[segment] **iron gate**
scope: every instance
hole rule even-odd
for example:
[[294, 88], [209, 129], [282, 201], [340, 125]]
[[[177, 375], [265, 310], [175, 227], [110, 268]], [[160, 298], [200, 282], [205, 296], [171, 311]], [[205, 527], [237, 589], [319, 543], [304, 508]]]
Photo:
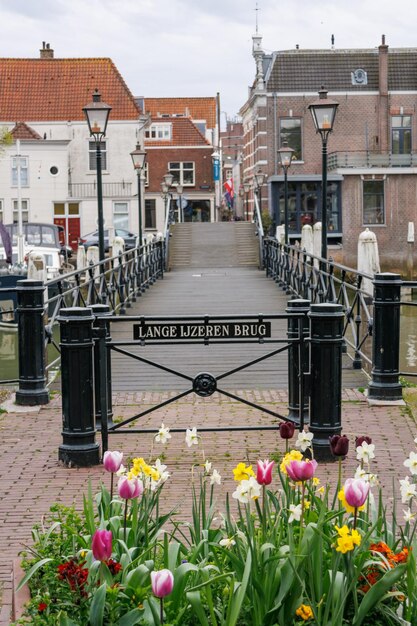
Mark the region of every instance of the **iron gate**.
[[[139, 427], [133, 428], [125, 426], [139, 420], [150, 413], [193, 393], [206, 398], [216, 392], [282, 420], [293, 421], [301, 430], [304, 426], [305, 387], [308, 365], [306, 327], [306, 313], [293, 312], [284, 314], [228, 316], [135, 316], [123, 317], [106, 315], [97, 318], [95, 350], [96, 362], [100, 364], [94, 380], [96, 404], [101, 423], [102, 451], [108, 450], [108, 436], [117, 433], [144, 433], [155, 432]], [[108, 422], [111, 399], [112, 357], [113, 353], [138, 361], [158, 370], [175, 376], [188, 383], [187, 389], [129, 418], [117, 423]], [[230, 376], [283, 353], [288, 352], [289, 365], [295, 366], [298, 385], [297, 391], [299, 416], [287, 416], [251, 401], [223, 388], [220, 382]], [[200, 369], [191, 375], [146, 357], [144, 353], [148, 346], [166, 345], [174, 350], [177, 345], [200, 345], [208, 346], [234, 344], [260, 344], [267, 347], [267, 353], [245, 361], [238, 366], [216, 375]], [[267, 425], [252, 426], [236, 425], [216, 427], [200, 427], [199, 431], [277, 430], [277, 425]], [[133, 331], [132, 339], [123, 341], [112, 341], [111, 330], [114, 324], [131, 324]], [[277, 320], [286, 320], [289, 329], [285, 337], [277, 335]], [[183, 432], [184, 428], [170, 428], [170, 432]]]

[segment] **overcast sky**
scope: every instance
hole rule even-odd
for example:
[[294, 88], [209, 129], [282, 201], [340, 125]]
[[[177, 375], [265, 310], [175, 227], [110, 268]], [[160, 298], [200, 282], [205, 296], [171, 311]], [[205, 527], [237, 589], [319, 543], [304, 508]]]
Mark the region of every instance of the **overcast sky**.
[[254, 62], [251, 55], [251, 38], [255, 31], [256, 3], [258, 7], [258, 28], [263, 37], [263, 47], [266, 52], [294, 48], [297, 43], [302, 48], [330, 48], [331, 34], [335, 34], [335, 48], [373, 48], [379, 45], [382, 33], [386, 35], [386, 43], [392, 47], [417, 47], [416, 23], [417, 7], [415, 0], [403, 0], [398, 5], [388, 0], [289, 0], [187, 0], [0, 0], [0, 57], [37, 57], [43, 41], [49, 42], [57, 57], [108, 57], [112, 58], [133, 94], [151, 97], [214, 96], [220, 91], [221, 110], [233, 117], [246, 100], [248, 87], [254, 79]]

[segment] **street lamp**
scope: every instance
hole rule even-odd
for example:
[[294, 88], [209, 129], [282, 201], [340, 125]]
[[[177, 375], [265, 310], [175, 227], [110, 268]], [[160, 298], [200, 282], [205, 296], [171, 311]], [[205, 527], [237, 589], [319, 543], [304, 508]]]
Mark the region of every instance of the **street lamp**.
[[254, 176], [255, 187], [256, 193], [258, 197], [259, 207], [259, 211], [261, 215], [262, 213], [262, 200], [261, 189], [266, 177], [266, 174], [260, 169], [258, 169]]
[[142, 211], [141, 188], [141, 178], [145, 164], [146, 158], [146, 151], [141, 149], [140, 145], [138, 142], [135, 150], [130, 153], [132, 160], [133, 164], [137, 174], [138, 204], [139, 228], [139, 251], [143, 243], [142, 238]]
[[178, 205], [179, 222], [181, 223], [184, 221], [183, 216], [182, 197], [183, 189], [183, 185], [179, 184], [178, 183], [176, 190], [177, 190], [179, 207]]
[[[97, 195], [98, 207], [98, 225], [99, 247], [99, 258], [100, 262], [104, 260], [105, 256], [104, 245], [104, 230], [103, 207], [102, 184], [102, 166], [101, 143], [105, 135], [111, 107], [105, 103], [101, 101], [101, 95], [97, 88], [93, 95], [93, 101], [84, 107], [83, 110], [88, 124], [90, 135], [94, 140], [96, 148]], [[104, 272], [104, 267], [102, 264], [99, 271]]]
[[322, 228], [321, 257], [327, 260], [327, 142], [329, 134], [332, 132], [338, 103], [327, 98], [327, 91], [322, 87], [319, 92], [319, 99], [312, 103], [308, 107], [311, 112], [316, 132], [320, 134], [322, 142], [322, 208], [321, 212]]
[[295, 151], [288, 146], [288, 142], [284, 141], [281, 148], [277, 151], [280, 162], [282, 167], [284, 171], [284, 226], [285, 230], [284, 237], [284, 244], [288, 245], [289, 226], [288, 213], [288, 185], [287, 176], [288, 170], [291, 165], [293, 155]]
[[248, 182], [244, 182], [243, 185], [243, 187], [245, 195], [245, 213], [246, 221], [250, 220], [249, 219], [248, 210], [248, 198], [251, 187], [250, 183]]

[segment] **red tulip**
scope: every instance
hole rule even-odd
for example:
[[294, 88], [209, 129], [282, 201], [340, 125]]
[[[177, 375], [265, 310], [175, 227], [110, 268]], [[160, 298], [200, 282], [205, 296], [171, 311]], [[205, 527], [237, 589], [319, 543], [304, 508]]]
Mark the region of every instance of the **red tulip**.
[[337, 457], [342, 457], [347, 455], [349, 448], [349, 440], [347, 436], [343, 435], [334, 435], [329, 438], [330, 446], [332, 454]]
[[97, 530], [94, 534], [92, 538], [91, 548], [92, 548], [93, 555], [96, 560], [104, 561], [110, 558], [112, 553], [112, 532], [105, 530]]
[[162, 598], [168, 595], [172, 592], [174, 584], [174, 579], [173, 575], [169, 569], [163, 569], [158, 571], [152, 571], [151, 574], [152, 591], [155, 597]]
[[295, 427], [294, 423], [290, 422], [286, 421], [288, 422], [282, 422], [279, 427], [279, 430], [281, 438], [286, 439], [291, 439], [293, 436], [295, 431]]
[[311, 460], [301, 461], [293, 460], [288, 464], [286, 466], [286, 471], [290, 478], [296, 482], [302, 482], [310, 479], [313, 477], [318, 464], [316, 460]]
[[257, 470], [256, 479], [259, 484], [267, 485], [271, 484], [272, 480], [272, 472], [275, 462], [273, 461], [263, 460], [265, 461], [257, 460]]
[[370, 444], [372, 443], [372, 438], [368, 436], [360, 436], [356, 438], [355, 446], [356, 448], [361, 446], [363, 442], [367, 442], [365, 443]]
[[103, 465], [105, 470], [112, 473], [116, 473], [119, 470], [122, 463], [123, 453], [116, 451], [106, 451], [103, 456]]
[[358, 508], [362, 506], [365, 502], [367, 498], [369, 491], [370, 487], [369, 483], [361, 479], [347, 479], [344, 486], [344, 493], [346, 501], [351, 507]]
[[118, 493], [121, 498], [126, 499], [132, 499], [138, 497], [142, 495], [144, 489], [143, 484], [140, 480], [134, 477], [130, 479], [125, 476], [121, 476], [118, 482]]

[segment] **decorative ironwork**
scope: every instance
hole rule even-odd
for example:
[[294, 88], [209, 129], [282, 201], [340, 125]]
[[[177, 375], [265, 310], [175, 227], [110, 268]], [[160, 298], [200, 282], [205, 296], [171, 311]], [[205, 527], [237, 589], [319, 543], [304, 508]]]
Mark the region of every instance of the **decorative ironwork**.
[[193, 392], [202, 397], [208, 397], [212, 395], [217, 389], [217, 382], [215, 377], [209, 373], [200, 373], [194, 378], [193, 385]]

